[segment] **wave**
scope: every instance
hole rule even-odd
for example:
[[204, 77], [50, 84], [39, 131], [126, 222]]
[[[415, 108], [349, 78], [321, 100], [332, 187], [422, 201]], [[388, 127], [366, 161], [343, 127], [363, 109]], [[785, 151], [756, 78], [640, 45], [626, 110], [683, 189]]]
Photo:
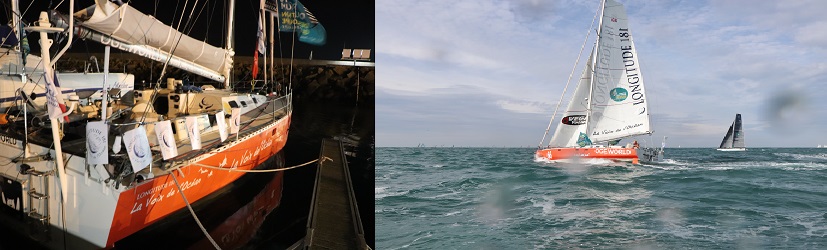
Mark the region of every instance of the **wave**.
[[389, 187], [383, 187], [379, 186], [381, 187], [375, 187], [375, 200], [379, 200], [383, 199], [387, 197], [400, 197], [408, 195], [410, 192], [409, 190], [397, 191], [391, 191], [390, 192]]
[[781, 157], [783, 157], [792, 158], [796, 160], [808, 160], [827, 161], [827, 153], [815, 154], [816, 155], [811, 154], [807, 154], [787, 153], [774, 153], [772, 154]]

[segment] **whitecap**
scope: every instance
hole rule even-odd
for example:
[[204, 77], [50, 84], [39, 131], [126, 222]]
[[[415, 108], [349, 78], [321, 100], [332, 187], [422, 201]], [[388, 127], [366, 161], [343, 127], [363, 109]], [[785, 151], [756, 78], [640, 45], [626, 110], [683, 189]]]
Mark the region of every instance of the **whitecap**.
[[395, 196], [401, 196], [406, 195], [410, 192], [408, 190], [402, 191], [391, 191], [390, 192], [389, 187], [383, 187], [379, 186], [381, 187], [375, 187], [375, 200], [380, 200], [386, 197]]

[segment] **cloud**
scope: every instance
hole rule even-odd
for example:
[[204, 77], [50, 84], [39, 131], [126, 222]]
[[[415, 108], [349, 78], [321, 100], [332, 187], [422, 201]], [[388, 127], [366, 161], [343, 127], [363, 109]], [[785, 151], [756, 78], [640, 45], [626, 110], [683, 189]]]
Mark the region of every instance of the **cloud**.
[[[527, 0], [505, 1], [492, 0], [447, 2], [435, 1], [378, 1], [376, 10], [377, 50], [377, 144], [416, 140], [428, 144], [438, 143], [464, 145], [528, 145], [536, 143], [545, 128], [569, 76], [574, 76], [561, 108], [565, 108], [593, 41], [587, 42], [579, 65], [572, 71], [597, 6], [597, 2], [573, 0], [545, 1]], [[752, 1], [740, 0], [702, 1], [669, 1], [623, 0], [630, 16], [630, 24], [645, 81], [652, 125], [657, 134], [669, 136], [672, 143], [687, 146], [716, 146], [736, 113], [742, 113], [750, 145], [811, 145], [827, 143], [827, 134], [815, 133], [815, 128], [827, 126], [827, 110], [817, 109], [817, 102], [789, 109], [795, 114], [808, 116], [807, 120], [788, 124], [801, 133], [812, 133], [810, 137], [791, 136], [773, 132], [775, 127], [767, 103], [791, 88], [808, 100], [816, 100], [827, 91], [827, 33], [818, 31], [827, 29], [822, 13], [827, 7], [827, 1]]]
[[545, 103], [527, 102], [513, 101], [505, 100], [501, 100], [496, 102], [502, 109], [510, 111], [519, 113], [536, 114], [544, 114], [548, 112], [545, 108], [549, 106]]

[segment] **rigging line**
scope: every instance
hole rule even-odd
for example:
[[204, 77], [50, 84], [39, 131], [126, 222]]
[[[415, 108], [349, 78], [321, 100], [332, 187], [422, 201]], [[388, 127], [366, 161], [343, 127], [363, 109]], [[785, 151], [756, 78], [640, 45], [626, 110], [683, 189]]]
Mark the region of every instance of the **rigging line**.
[[[584, 42], [581, 46], [580, 52], [578, 53], [578, 57], [571, 71], [566, 84], [559, 100], [555, 108], [555, 110], [550, 120], [547, 128], [538, 146], [538, 147], [542, 147], [544, 141], [549, 132], [550, 128], [554, 121], [560, 105], [562, 102], [565, 94], [570, 83], [571, 78], [572, 78], [576, 68], [579, 63], [580, 58], [581, 60], [582, 53], [586, 45], [595, 21], [597, 17], [600, 10], [598, 9], [595, 14], [588, 30], [587, 35], [584, 40]], [[549, 145], [552, 144], [550, 140]]]
[[[186, 34], [191, 36], [191, 33], [195, 26], [197, 21], [200, 17], [207, 5], [208, 4], [204, 4], [195, 17], [195, 18], [188, 19], [188, 21], [185, 25]], [[206, 43], [208, 35], [205, 35], [205, 36], [202, 43]], [[193, 13], [195, 8], [195, 7], [197, 3], [193, 5]], [[207, 32], [210, 30], [206, 28]]]
[[[61, 0], [54, 8], [55, 9], [59, 8], [65, 0]], [[50, 3], [51, 5], [51, 0]]]
[[[208, 1], [208, 5], [211, 5], [211, 7], [208, 13], [207, 23], [208, 27], [212, 25], [211, 24], [213, 21], [213, 15], [214, 15], [217, 4], [209, 4], [212, 3]], [[210, 29], [208, 28], [206, 33], [205, 36], [205, 37], [209, 37], [210, 32]]]
[[[158, 92], [160, 87], [161, 81], [166, 73], [166, 68], [167, 70], [168, 65], [172, 58], [174, 52], [177, 48], [180, 43], [181, 38], [184, 34], [181, 32], [179, 32], [179, 35], [175, 42], [175, 44], [170, 51], [169, 55], [166, 61], [165, 61], [158, 79], [156, 82], [155, 88], [153, 89], [153, 93], [150, 98], [150, 103], [154, 103], [158, 96]], [[141, 118], [141, 123], [145, 122], [148, 111], [151, 105], [147, 105], [143, 114]], [[177, 26], [176, 31], [181, 27], [181, 22], [183, 19], [183, 14], [182, 14]], [[195, 9], [194, 7], [190, 13], [191, 17]], [[186, 0], [184, 6], [188, 5], [189, 0]], [[198, 1], [196, 0], [194, 6], [198, 3]], [[177, 11], [177, 5], [176, 7], [176, 13]]]
[[[293, 70], [293, 66], [295, 42], [296, 34], [297, 22], [293, 22], [293, 30], [291, 38], [292, 38], [291, 50], [290, 67], [288, 83], [288, 90], [289, 88], [291, 93], [292, 91], [292, 86], [293, 80], [292, 76]], [[294, 17], [298, 17], [297, 10], [297, 0], [293, 0], [293, 5]]]
[[594, 111], [594, 104], [593, 100], [596, 80], [597, 76], [597, 68], [598, 56], [602, 54], [597, 46], [599, 46], [600, 40], [603, 34], [603, 23], [606, 16], [605, 12], [606, 8], [606, 4], [607, 0], [604, 0], [599, 10], [601, 11], [601, 16], [598, 22], [598, 26], [596, 31], [596, 35], [597, 39], [595, 42], [595, 48], [590, 59], [594, 61], [592, 65], [587, 65], [587, 67], [591, 67], [592, 70], [590, 74], [591, 78], [589, 82], [590, 86], [589, 93], [587, 101], [586, 128], [586, 135], [591, 134], [595, 128], [594, 125], [590, 124], [590, 119], [592, 118]]
[[[284, 62], [283, 54], [284, 56], [284, 54], [282, 46], [283, 46], [281, 36], [281, 32], [279, 22], [281, 21], [276, 21], [275, 25], [278, 29], [278, 36], [275, 36], [278, 38], [279, 56], [279, 63], [283, 68]], [[284, 71], [283, 69], [279, 69], [279, 75], [283, 80], [285, 77]], [[277, 20], [281, 20], [279, 14], [278, 16], [278, 12], [276, 12], [276, 18]]]
[[[185, 156], [195, 154], [201, 154], [205, 152], [208, 152], [214, 149], [219, 147], [224, 146], [223, 141], [219, 140], [212, 142], [198, 150], [192, 150], [188, 152], [180, 154], [178, 158], [181, 156]], [[244, 126], [240, 128], [239, 134], [241, 133], [250, 126], [252, 125], [253, 120], [262, 119], [268, 119], [265, 117], [260, 117], [264, 110], [265, 109], [261, 109], [261, 111], [255, 116], [259, 118], [255, 118], [246, 121]], [[244, 136], [247, 136], [255, 131], [246, 133]], [[259, 126], [260, 127], [266, 126], [270, 123], [260, 126]], [[277, 110], [272, 113], [280, 111], [281, 110]]]
[[186, 203], [188, 209], [201, 230], [204, 234], [207, 239], [212, 243], [215, 248], [220, 250], [221, 249], [202, 224], [192, 208], [190, 203], [187, 199], [182, 190], [180, 186], [176, 176], [174, 172], [169, 174], [172, 175], [172, 176], [178, 190], [178, 192]]
[[[308, 165], [315, 162], [319, 161], [319, 159], [315, 159], [308, 162], [294, 166], [285, 168], [269, 169], [263, 169], [255, 170], [257, 169], [244, 170], [240, 170], [232, 168], [225, 168], [213, 166], [197, 163], [190, 164], [193, 165], [210, 169], [221, 170], [232, 172], [256, 173], [280, 172], [301, 167]], [[325, 157], [321, 160], [320, 164], [326, 161], [332, 161], [332, 159]]]

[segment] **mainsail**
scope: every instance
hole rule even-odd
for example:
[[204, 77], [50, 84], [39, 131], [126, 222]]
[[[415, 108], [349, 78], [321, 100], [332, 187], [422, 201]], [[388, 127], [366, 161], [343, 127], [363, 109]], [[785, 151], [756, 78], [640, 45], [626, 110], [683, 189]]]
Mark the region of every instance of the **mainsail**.
[[588, 122], [588, 134], [593, 142], [602, 142], [638, 135], [651, 133], [648, 109], [645, 100], [644, 80], [640, 70], [637, 54], [629, 27], [625, 8], [620, 4], [612, 0], [607, 0], [604, 5], [599, 31], [597, 47], [593, 65], [594, 75], [592, 83], [592, 93], [590, 103], [591, 110]]
[[[211, 45], [183, 34], [159, 21], [152, 16], [144, 14], [127, 3], [120, 5], [107, 1], [99, 1], [96, 5], [77, 12], [74, 16], [81, 20], [80, 25], [100, 33], [100, 42], [106, 44], [106, 39], [114, 38], [118, 42], [133, 46], [146, 46], [164, 53], [171, 54], [177, 58], [217, 73], [222, 76], [227, 77], [232, 66], [232, 52]], [[142, 51], [134, 51], [140, 55], [150, 57], [142, 52], [148, 51], [144, 47]]]

